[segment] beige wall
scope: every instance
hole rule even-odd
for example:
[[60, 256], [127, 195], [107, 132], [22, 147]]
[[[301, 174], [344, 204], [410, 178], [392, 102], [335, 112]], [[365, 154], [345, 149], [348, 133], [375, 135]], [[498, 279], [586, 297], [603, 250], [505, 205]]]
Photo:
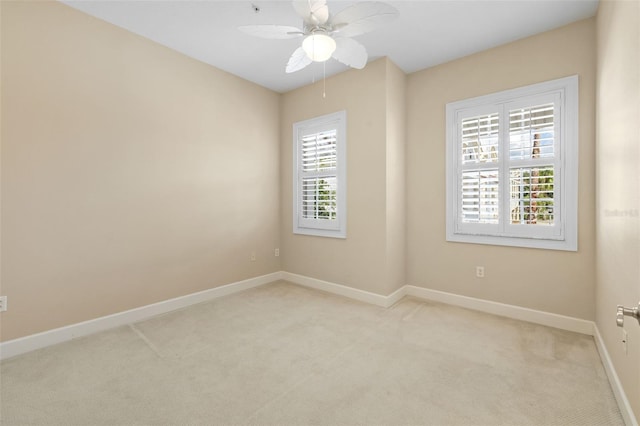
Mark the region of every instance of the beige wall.
[[628, 332], [628, 353], [624, 352], [622, 344], [622, 329], [615, 326], [616, 305], [623, 304], [628, 307], [637, 306], [640, 296], [640, 82], [640, 1], [611, 1], [605, 0], [600, 3], [597, 19], [597, 41], [598, 55], [597, 78], [597, 263], [597, 309], [596, 322], [636, 417], [640, 421], [640, 328], [634, 319], [626, 317], [625, 328]]
[[[404, 261], [398, 258], [387, 259], [387, 231], [389, 223], [403, 220], [403, 214], [392, 218], [387, 215], [388, 187], [395, 188], [400, 185], [399, 179], [393, 176], [394, 181], [388, 183], [387, 167], [388, 161], [399, 162], [403, 150], [402, 131], [397, 124], [401, 118], [394, 117], [394, 128], [389, 131], [392, 136], [391, 147], [387, 141], [388, 93], [393, 103], [401, 104], [404, 88], [400, 88], [399, 70], [385, 58], [369, 64], [362, 70], [351, 70], [326, 80], [326, 99], [322, 97], [322, 81], [284, 94], [281, 100], [281, 181], [282, 217], [281, 242], [283, 253], [283, 270], [384, 295], [388, 294], [401, 285], [404, 266], [390, 263]], [[347, 113], [347, 239], [342, 239], [297, 235], [292, 234], [292, 123], [345, 109]], [[391, 161], [388, 155], [388, 150], [397, 152]]]
[[[565, 27], [521, 40], [409, 75], [407, 89], [407, 271], [408, 284], [590, 320], [594, 319], [595, 273], [594, 216], [595, 189], [594, 170], [595, 20], [589, 19]], [[450, 102], [567, 76], [578, 74], [580, 87], [579, 140], [579, 252], [568, 252], [445, 242], [445, 104]], [[475, 266], [485, 266], [485, 279], [475, 278]]]
[[[279, 260], [272, 255], [279, 239], [279, 158], [278, 95], [55, 2], [2, 2], [2, 295], [8, 296], [9, 310], [2, 314], [2, 340], [7, 340], [280, 270]], [[256, 251], [258, 261], [250, 262], [251, 251]]]
[[[640, 417], [640, 328], [628, 319], [629, 354], [622, 352], [620, 330], [612, 323], [616, 303], [632, 306], [640, 299], [639, 149], [640, 83], [640, 10], [638, 1], [602, 1], [597, 20], [597, 151], [595, 143], [596, 67], [596, 20], [590, 19], [406, 76], [387, 58], [328, 79], [326, 100], [322, 98], [322, 81], [280, 96], [55, 2], [0, 2], [2, 51], [1, 81], [2, 205], [0, 294], [8, 296], [10, 309], [1, 315], [0, 336], [3, 341], [129, 309], [281, 269], [385, 295], [406, 283], [586, 319], [595, 318], [636, 415]], [[574, 74], [580, 77], [580, 158], [579, 249], [577, 253], [445, 242], [445, 103]], [[291, 127], [294, 122], [341, 110], [348, 113], [348, 239], [292, 235], [292, 164]], [[486, 279], [474, 278], [475, 265], [486, 266]], [[282, 257], [273, 257], [273, 248], [280, 246]]]
[[[2, 295], [9, 295], [11, 309], [2, 315], [2, 339], [5, 340], [108, 314], [281, 269], [386, 295], [405, 283], [592, 320], [595, 312], [595, 191], [594, 187], [595, 19], [590, 19], [406, 76], [389, 60], [383, 59], [326, 80], [327, 98], [322, 98], [322, 81], [280, 96], [57, 3], [2, 3]], [[577, 253], [445, 242], [444, 193], [445, 182], [444, 109], [448, 102], [574, 74], [580, 76], [580, 204], [579, 249]], [[348, 122], [348, 239], [335, 239], [292, 234], [292, 164], [291, 127], [294, 122], [346, 109]], [[475, 265], [486, 266], [486, 279], [474, 278]], [[281, 258], [273, 258], [273, 247], [281, 247]], [[257, 262], [249, 262], [250, 252], [257, 252]]]
[[387, 272], [385, 294], [387, 295], [406, 284], [405, 264], [406, 250], [406, 199], [405, 195], [406, 183], [406, 161], [405, 157], [406, 151], [406, 74], [388, 59], [387, 63], [386, 86], [387, 90], [386, 109], [386, 124], [387, 128], [386, 141], [386, 218], [386, 252], [385, 256]]

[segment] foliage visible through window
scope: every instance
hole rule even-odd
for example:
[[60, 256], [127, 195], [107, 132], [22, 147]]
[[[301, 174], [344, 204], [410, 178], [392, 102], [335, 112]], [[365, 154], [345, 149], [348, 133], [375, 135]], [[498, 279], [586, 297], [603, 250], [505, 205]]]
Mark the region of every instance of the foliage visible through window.
[[294, 153], [296, 160], [295, 171], [296, 175], [294, 191], [294, 232], [313, 235], [345, 237], [345, 204], [346, 177], [344, 160], [345, 154], [345, 113], [341, 112], [294, 124]]
[[[536, 167], [510, 167], [510, 211], [512, 224], [541, 225], [551, 225], [555, 224], [554, 215], [554, 166], [552, 162], [547, 165]], [[510, 160], [548, 159], [553, 162], [555, 155], [555, 140], [554, 103], [549, 103], [542, 105], [526, 108], [521, 108], [509, 111], [509, 148]]]
[[[316, 177], [302, 178], [302, 213], [304, 218], [332, 220], [337, 220], [337, 176], [327, 176], [323, 177]], [[335, 172], [337, 168], [336, 129], [304, 136], [302, 140], [302, 173], [319, 172]]]
[[303, 217], [309, 219], [314, 219], [337, 220], [337, 181], [335, 177], [330, 178], [309, 178], [303, 179], [303, 184], [302, 193], [303, 191], [302, 209]]
[[447, 106], [447, 240], [453, 241], [575, 250], [577, 243], [577, 194], [571, 192], [577, 192], [577, 77], [563, 79], [449, 104]]
[[554, 202], [554, 175], [553, 166], [541, 168], [514, 168], [510, 169], [510, 181], [511, 185], [510, 194], [510, 211], [512, 224], [547, 225], [554, 225], [554, 214], [553, 210]]

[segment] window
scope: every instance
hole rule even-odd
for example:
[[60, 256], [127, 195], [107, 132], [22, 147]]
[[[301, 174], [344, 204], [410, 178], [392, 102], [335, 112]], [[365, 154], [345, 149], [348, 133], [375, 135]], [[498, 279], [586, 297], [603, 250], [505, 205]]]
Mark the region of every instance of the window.
[[330, 237], [346, 238], [346, 112], [342, 111], [293, 124], [294, 157], [293, 233]]
[[446, 109], [447, 155], [447, 241], [503, 245], [577, 251], [578, 113], [578, 76], [574, 76], [448, 104]]

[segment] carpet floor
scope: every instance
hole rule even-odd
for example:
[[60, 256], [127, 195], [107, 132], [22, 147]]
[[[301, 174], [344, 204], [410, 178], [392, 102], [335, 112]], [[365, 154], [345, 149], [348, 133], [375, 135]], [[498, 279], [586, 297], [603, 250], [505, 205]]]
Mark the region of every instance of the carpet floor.
[[0, 423], [8, 425], [563, 425], [624, 425], [592, 337], [409, 297], [386, 309], [280, 281], [136, 323], [18, 356], [1, 362]]

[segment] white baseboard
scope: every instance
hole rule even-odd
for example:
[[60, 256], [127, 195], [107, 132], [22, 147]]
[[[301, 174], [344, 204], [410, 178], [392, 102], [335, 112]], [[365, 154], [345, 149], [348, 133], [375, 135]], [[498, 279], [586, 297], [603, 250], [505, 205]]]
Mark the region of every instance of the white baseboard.
[[404, 296], [404, 286], [389, 296], [385, 296], [370, 292], [334, 283], [288, 272], [282, 272], [282, 279], [299, 285], [343, 296], [352, 299], [364, 302], [383, 307], [388, 307]]
[[406, 294], [412, 296], [424, 299], [431, 300], [484, 312], [519, 320], [525, 321], [583, 334], [593, 335], [594, 323], [590, 321], [527, 308], [518, 306], [444, 292], [410, 285], [406, 285]]
[[282, 272], [273, 273], [229, 284], [152, 304], [102, 317], [43, 332], [12, 340], [0, 343], [0, 360], [8, 358], [38, 349], [92, 334], [109, 329], [136, 322], [161, 314], [259, 286], [282, 279]]
[[589, 335], [593, 335], [594, 322], [590, 321], [512, 305], [480, 299], [409, 285], [404, 286], [387, 296], [381, 295], [326, 281], [287, 272], [282, 272], [282, 279], [303, 286], [320, 290], [383, 307], [390, 307], [406, 295], [408, 295], [427, 300], [431, 300], [524, 321]]
[[71, 325], [0, 343], [0, 359], [6, 359], [23, 353], [116, 327], [147, 319], [154, 316], [227, 295], [283, 279], [299, 285], [324, 291], [386, 308], [391, 306], [407, 295], [463, 307], [585, 334], [593, 335], [594, 326], [593, 322], [501, 303], [478, 299], [410, 285], [406, 285], [387, 296], [301, 275], [280, 271], [183, 296], [122, 312]]
[[594, 336], [594, 339], [622, 415], [627, 426], [639, 426], [615, 370], [613, 364], [596, 325], [591, 321], [480, 299], [409, 285], [405, 285], [389, 295], [385, 296], [301, 275], [280, 271], [187, 295], [118, 313], [32, 335], [0, 343], [0, 360], [8, 358], [45, 347], [120, 326], [144, 320], [154, 316], [280, 280], [285, 280], [303, 286], [324, 291], [386, 308], [390, 307], [406, 295], [462, 307], [511, 318]]
[[615, 397], [622, 416], [626, 426], [639, 426], [629, 402], [624, 391], [609, 354], [598, 328], [596, 324], [594, 324], [594, 337], [595, 343]]
[[387, 296], [387, 302], [385, 307], [390, 307], [392, 306], [399, 301], [404, 297], [407, 295], [407, 285], [405, 285], [400, 288], [394, 292]]

